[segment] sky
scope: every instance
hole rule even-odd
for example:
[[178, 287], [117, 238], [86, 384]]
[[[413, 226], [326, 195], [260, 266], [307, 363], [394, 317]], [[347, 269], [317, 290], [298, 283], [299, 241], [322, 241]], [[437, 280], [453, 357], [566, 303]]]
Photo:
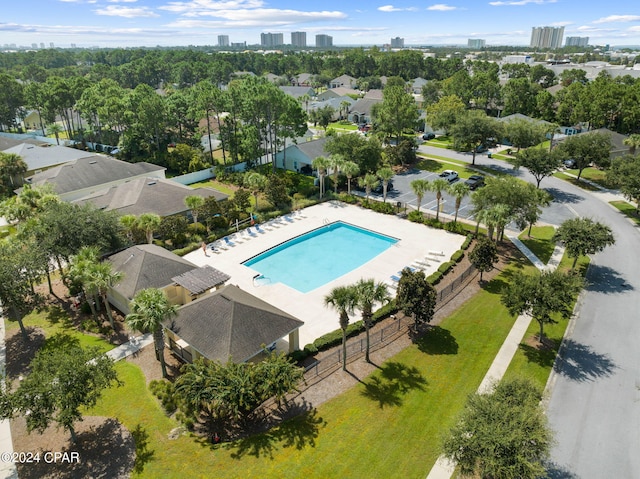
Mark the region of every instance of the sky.
[[231, 42], [260, 43], [260, 32], [284, 33], [284, 43], [290, 43], [290, 32], [307, 31], [307, 45], [314, 46], [316, 33], [332, 35], [334, 45], [385, 45], [394, 37], [405, 38], [405, 45], [466, 45], [469, 38], [485, 39], [487, 45], [529, 46], [532, 26], [565, 26], [564, 36], [588, 36], [590, 45], [640, 45], [640, 3], [636, 0], [616, 0], [611, 3], [585, 0], [452, 0], [448, 3], [414, 0], [326, 0], [318, 1], [296, 0], [183, 0], [3, 0], [0, 12], [0, 47], [7, 45], [30, 46], [34, 43], [64, 48], [75, 44], [79, 47], [108, 47], [216, 45], [218, 35], [228, 35]]

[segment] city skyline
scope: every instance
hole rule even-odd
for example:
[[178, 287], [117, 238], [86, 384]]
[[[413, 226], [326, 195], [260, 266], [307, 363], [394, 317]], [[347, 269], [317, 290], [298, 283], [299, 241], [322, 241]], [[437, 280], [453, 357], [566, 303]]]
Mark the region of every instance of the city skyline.
[[366, 6], [328, 0], [319, 5], [282, 0], [275, 1], [257, 0], [27, 0], [4, 6], [0, 27], [0, 45], [13, 44], [25, 46], [54, 43], [58, 47], [68, 47], [73, 43], [80, 47], [96, 46], [103, 47], [216, 45], [218, 35], [228, 35], [231, 41], [260, 45], [260, 35], [265, 32], [282, 33], [287, 40], [292, 32], [306, 32], [311, 38], [320, 33], [332, 36], [334, 45], [381, 45], [389, 43], [390, 38], [403, 37], [405, 45], [466, 45], [469, 38], [485, 38], [486, 46], [505, 45], [528, 47], [533, 27], [565, 27], [564, 36], [589, 37], [590, 45], [640, 45], [640, 19], [636, 5], [629, 0], [617, 1], [615, 7], [594, 6], [573, 0], [499, 0], [483, 2], [464, 0], [442, 3], [400, 0], [390, 3], [384, 0]]

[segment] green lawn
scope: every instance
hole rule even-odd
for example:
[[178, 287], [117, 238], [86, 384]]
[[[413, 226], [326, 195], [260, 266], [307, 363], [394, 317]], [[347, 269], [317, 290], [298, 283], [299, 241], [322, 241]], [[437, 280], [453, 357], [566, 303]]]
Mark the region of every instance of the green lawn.
[[315, 478], [336, 477], [369, 478], [374, 470], [377, 477], [396, 477], [399, 470], [407, 478], [424, 478], [440, 452], [439, 446], [442, 433], [451, 425], [464, 403], [468, 394], [476, 390], [514, 321], [500, 304], [499, 291], [516, 268], [533, 268], [520, 260], [488, 284], [484, 289], [418, 342], [381, 365], [376, 373], [348, 392], [322, 405], [316, 410], [298, 417], [266, 433], [221, 446], [210, 446], [189, 435], [170, 441], [166, 435], [178, 424], [165, 416], [147, 389], [138, 368], [127, 363], [117, 364], [125, 385], [109, 391], [91, 413], [118, 417], [131, 431], [141, 426], [147, 437], [147, 461], [139, 477], [184, 477], [187, 457], [190, 477], [242, 478], [247, 477]]
[[197, 188], [206, 187], [215, 189], [219, 191], [232, 197], [235, 190], [230, 187], [226, 184], [216, 180], [212, 179], [207, 181], [187, 185], [192, 188]]
[[576, 186], [588, 191], [599, 191], [599, 188], [584, 181], [580, 180], [568, 175], [563, 172], [555, 172], [553, 176], [564, 180], [573, 184]]
[[612, 205], [624, 214], [638, 225], [640, 225], [640, 216], [637, 209], [631, 204], [625, 201], [613, 201], [609, 203]]
[[447, 162], [438, 161], [431, 156], [428, 158], [421, 157], [415, 167], [425, 171], [428, 171], [437, 173], [447, 169], [457, 171], [460, 177], [464, 179], [473, 174], [477, 174], [477, 172], [467, 167], [466, 163], [454, 161], [449, 163], [450, 160], [446, 160]]
[[551, 240], [555, 232], [555, 228], [551, 226], [534, 226], [531, 231], [531, 237], [528, 236], [528, 230], [523, 232], [519, 237], [520, 240], [545, 264], [549, 261], [556, 245]]
[[355, 131], [358, 130], [358, 125], [351, 123], [341, 123], [337, 122], [339, 123], [333, 123], [328, 126], [327, 129], [328, 130], [351, 131]]
[[[82, 347], [96, 347], [105, 352], [115, 347], [114, 345], [103, 339], [97, 336], [80, 332], [73, 326], [67, 313], [60, 307], [54, 306], [45, 308], [42, 312], [35, 311], [25, 316], [23, 322], [26, 328], [35, 327], [41, 328], [47, 338], [59, 333], [68, 335], [79, 340]], [[7, 333], [12, 333], [19, 330], [19, 324], [14, 321], [5, 320], [6, 329]]]
[[[581, 177], [596, 183], [604, 188], [615, 188], [616, 186], [608, 182], [606, 178], [606, 171], [599, 169], [590, 167], [583, 170]], [[566, 172], [577, 176], [580, 170], [574, 169], [570, 169]]]

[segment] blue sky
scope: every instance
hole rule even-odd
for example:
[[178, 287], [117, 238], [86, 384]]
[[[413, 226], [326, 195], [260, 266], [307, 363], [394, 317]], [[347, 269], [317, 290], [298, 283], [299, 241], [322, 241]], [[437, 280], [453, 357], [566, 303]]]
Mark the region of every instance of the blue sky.
[[490, 45], [529, 45], [532, 26], [565, 26], [565, 36], [590, 36], [590, 44], [640, 45], [640, 5], [637, 0], [616, 0], [610, 3], [585, 0], [453, 0], [448, 3], [414, 0], [341, 0], [306, 1], [270, 0], [25, 0], [10, 1], [4, 0], [0, 15], [0, 45], [13, 44], [29, 46], [33, 43], [68, 47], [72, 42], [80, 46], [146, 46], [215, 45], [219, 34], [229, 35], [231, 42], [259, 43], [261, 32], [283, 32], [285, 43], [290, 43], [290, 31], [307, 31], [307, 44], [313, 46], [317, 32], [333, 35], [335, 45], [364, 45], [389, 43], [391, 37], [404, 37], [406, 45], [466, 44], [468, 38], [482, 38]]

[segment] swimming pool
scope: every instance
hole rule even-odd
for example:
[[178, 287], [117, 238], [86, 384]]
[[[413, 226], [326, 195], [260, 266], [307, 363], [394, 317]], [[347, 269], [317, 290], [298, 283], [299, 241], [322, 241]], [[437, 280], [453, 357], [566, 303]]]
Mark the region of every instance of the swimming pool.
[[242, 263], [258, 272], [266, 280], [273, 283], [280, 282], [303, 293], [309, 292], [363, 265], [396, 243], [397, 239], [342, 222], [335, 222], [292, 239], [270, 249]]

